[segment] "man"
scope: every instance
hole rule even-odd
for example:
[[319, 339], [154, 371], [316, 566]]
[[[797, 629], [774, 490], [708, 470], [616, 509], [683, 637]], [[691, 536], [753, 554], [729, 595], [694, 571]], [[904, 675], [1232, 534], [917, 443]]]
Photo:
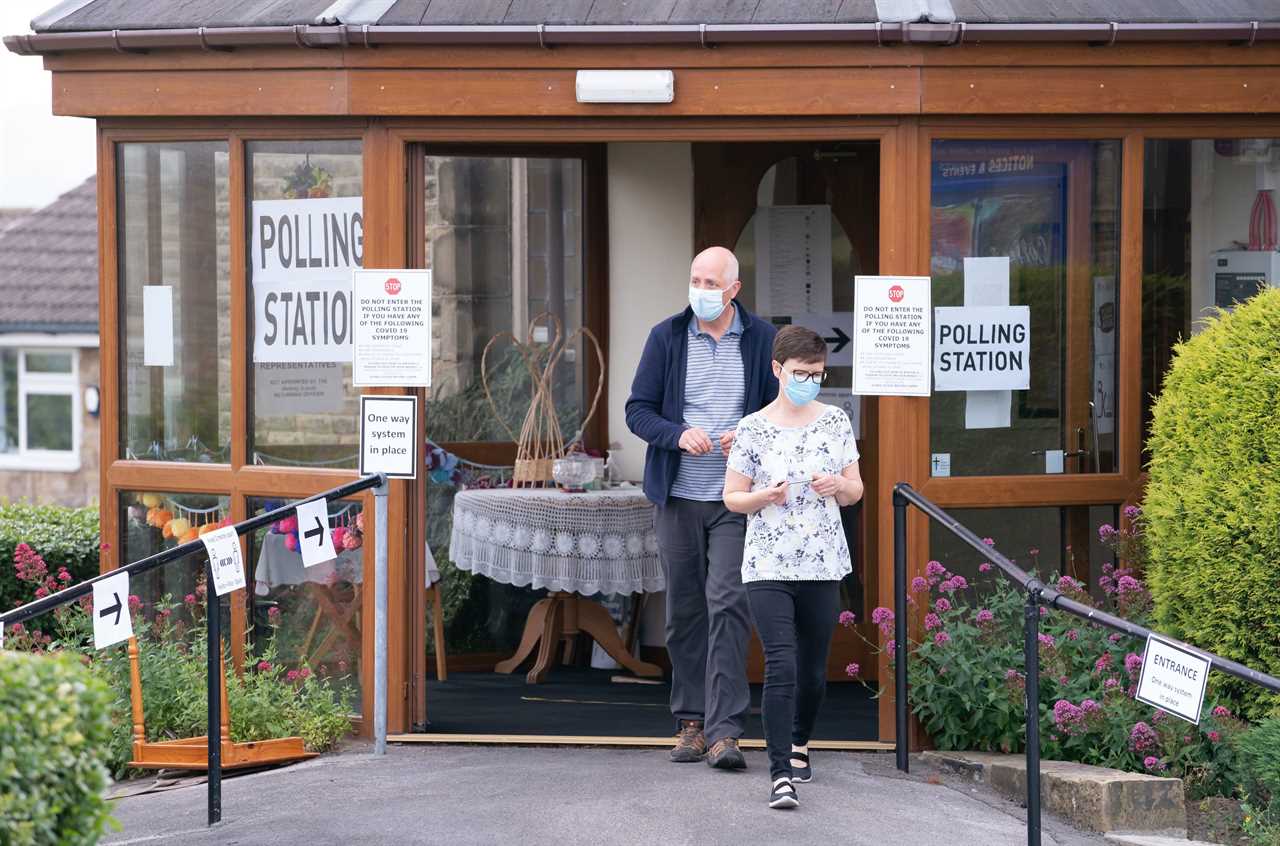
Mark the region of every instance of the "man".
[[672, 665], [671, 708], [680, 732], [670, 760], [681, 763], [702, 760], [721, 769], [742, 769], [746, 762], [738, 746], [750, 701], [745, 664], [750, 625], [747, 597], [741, 576], [746, 517], [727, 510], [722, 501], [727, 459], [739, 420], [775, 399], [778, 385], [772, 374], [771, 349], [776, 330], [734, 301], [740, 290], [737, 258], [722, 246], [700, 252], [691, 265], [689, 307], [650, 330], [626, 406], [627, 427], [648, 443], [643, 490], [657, 508], [656, 526], [667, 591], [667, 646]]

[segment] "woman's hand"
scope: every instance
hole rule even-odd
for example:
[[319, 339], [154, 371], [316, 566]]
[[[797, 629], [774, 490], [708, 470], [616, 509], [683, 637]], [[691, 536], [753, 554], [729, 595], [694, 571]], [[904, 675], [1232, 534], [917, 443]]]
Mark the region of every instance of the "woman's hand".
[[770, 505], [783, 505], [787, 500], [789, 488], [789, 482], [784, 480], [776, 485], [755, 492], [756, 504], [754, 511], [758, 511]]
[[814, 474], [811, 486], [814, 492], [821, 497], [836, 496], [841, 493], [845, 486], [845, 481], [843, 477], [838, 475], [826, 475]]

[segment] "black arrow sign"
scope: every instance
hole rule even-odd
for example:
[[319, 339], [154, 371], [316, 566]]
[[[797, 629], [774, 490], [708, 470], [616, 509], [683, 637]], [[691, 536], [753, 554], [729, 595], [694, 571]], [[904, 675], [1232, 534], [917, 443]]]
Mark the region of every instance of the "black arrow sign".
[[119, 625], [122, 608], [122, 604], [118, 592], [112, 592], [115, 599], [115, 605], [103, 609], [99, 611], [99, 616], [104, 618], [114, 613], [115, 619], [112, 624], [114, 627]]
[[304, 540], [314, 536], [318, 537], [317, 544], [319, 546], [323, 546], [323, 534], [325, 530], [325, 527], [318, 516], [316, 516], [316, 529], [307, 530], [304, 534]]
[[836, 333], [836, 337], [824, 337], [823, 340], [830, 344], [834, 344], [834, 349], [830, 350], [832, 355], [839, 353], [851, 340], [839, 327], [833, 327], [833, 331]]

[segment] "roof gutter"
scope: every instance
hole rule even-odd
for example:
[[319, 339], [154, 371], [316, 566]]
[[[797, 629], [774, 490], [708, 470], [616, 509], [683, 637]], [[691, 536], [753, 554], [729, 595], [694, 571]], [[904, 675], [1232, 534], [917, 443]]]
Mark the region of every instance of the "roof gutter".
[[737, 24], [639, 25], [514, 25], [443, 26], [313, 25], [46, 32], [4, 37], [3, 42], [12, 53], [29, 55], [102, 50], [133, 52], [172, 49], [230, 50], [238, 48], [296, 46], [302, 48], [473, 45], [534, 45], [545, 47], [580, 45], [690, 44], [708, 47], [739, 43], [839, 43], [939, 45], [991, 42], [1077, 42], [1108, 46], [1121, 42], [1220, 42], [1251, 45], [1259, 41], [1280, 41], [1280, 21], [1220, 23], [1129, 23], [1015, 24], [969, 23]]

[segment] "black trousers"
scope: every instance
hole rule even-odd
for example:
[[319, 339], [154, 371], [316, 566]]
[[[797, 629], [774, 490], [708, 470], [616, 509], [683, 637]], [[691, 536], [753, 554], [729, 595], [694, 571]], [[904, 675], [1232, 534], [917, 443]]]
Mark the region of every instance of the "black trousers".
[[656, 521], [660, 557], [666, 577], [666, 645], [672, 665], [670, 708], [675, 720], [704, 720], [704, 733], [709, 746], [726, 737], [737, 738], [743, 734], [750, 697], [746, 671], [746, 656], [750, 635], [750, 620], [747, 597], [741, 576], [746, 517], [727, 510], [721, 502], [702, 502], [673, 498], [657, 510]]
[[762, 706], [762, 715], [772, 778], [792, 775], [790, 761], [791, 745], [807, 745], [826, 689], [826, 664], [839, 612], [839, 581], [759, 581], [746, 583], [751, 612], [765, 651], [765, 677]]

